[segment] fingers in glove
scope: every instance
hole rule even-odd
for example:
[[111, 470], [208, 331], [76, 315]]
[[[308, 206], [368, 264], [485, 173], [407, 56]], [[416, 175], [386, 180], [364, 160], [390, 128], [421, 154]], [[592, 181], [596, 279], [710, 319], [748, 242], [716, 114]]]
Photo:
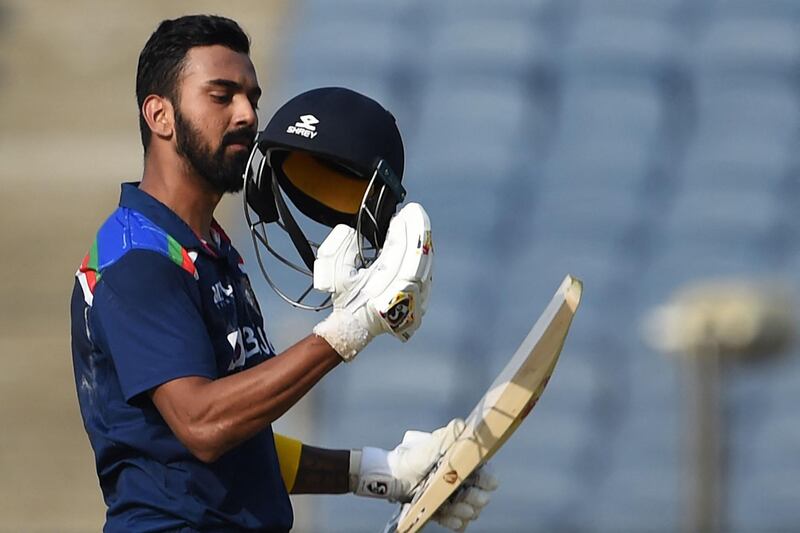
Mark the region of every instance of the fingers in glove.
[[460, 503], [455, 503], [448, 506], [447, 514], [454, 517], [459, 518], [462, 522], [467, 521], [472, 519], [476, 516], [476, 512], [475, 508], [471, 505], [467, 503], [463, 502], [458, 502]]
[[489, 503], [491, 498], [489, 492], [475, 487], [470, 487], [463, 491], [457, 499], [457, 503], [455, 505], [465, 504], [469, 506], [475, 514]]
[[319, 247], [314, 265], [314, 287], [319, 290], [334, 293], [341, 290], [351, 283], [357, 272], [355, 266], [358, 249], [355, 230], [341, 223], [334, 228]]
[[446, 528], [455, 531], [460, 531], [464, 526], [464, 522], [456, 517], [451, 516], [447, 516], [443, 518], [438, 518], [434, 517], [434, 520], [441, 525]]
[[443, 526], [453, 530], [458, 531], [465, 527], [467, 523], [477, 518], [478, 512], [470, 505], [462, 501], [457, 503], [450, 503], [443, 506], [433, 517], [435, 521]]
[[472, 474], [466, 481], [466, 485], [476, 487], [485, 491], [493, 491], [498, 487], [499, 482], [492, 469], [487, 464], [482, 466], [479, 470]]

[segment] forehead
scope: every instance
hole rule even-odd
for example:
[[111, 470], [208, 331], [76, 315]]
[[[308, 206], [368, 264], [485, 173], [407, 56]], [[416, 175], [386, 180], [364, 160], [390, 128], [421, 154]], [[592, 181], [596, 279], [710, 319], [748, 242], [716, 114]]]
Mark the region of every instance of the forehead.
[[184, 84], [202, 84], [210, 80], [223, 79], [234, 81], [247, 88], [258, 86], [255, 69], [248, 55], [234, 51], [224, 46], [218, 45], [191, 48], [187, 53], [182, 72], [181, 78]]

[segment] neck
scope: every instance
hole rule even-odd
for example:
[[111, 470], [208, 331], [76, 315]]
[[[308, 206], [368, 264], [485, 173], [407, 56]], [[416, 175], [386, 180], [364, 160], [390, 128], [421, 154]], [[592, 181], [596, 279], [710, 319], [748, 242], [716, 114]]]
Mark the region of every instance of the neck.
[[144, 169], [140, 189], [152, 196], [176, 213], [197, 235], [206, 240], [210, 240], [210, 229], [215, 209], [221, 199], [222, 195], [211, 188], [209, 184], [186, 164], [182, 162], [178, 166], [173, 162], [168, 165], [161, 164], [158, 158], [149, 154], [145, 159]]

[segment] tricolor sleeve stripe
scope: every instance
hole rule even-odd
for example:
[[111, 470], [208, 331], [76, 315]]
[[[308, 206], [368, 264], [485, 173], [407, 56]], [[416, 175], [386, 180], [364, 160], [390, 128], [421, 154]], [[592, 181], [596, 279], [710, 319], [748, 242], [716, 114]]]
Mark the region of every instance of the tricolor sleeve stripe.
[[93, 287], [90, 287], [87, 277], [86, 273], [80, 270], [76, 274], [76, 278], [77, 278], [81, 287], [86, 304], [90, 306], [93, 304]]
[[84, 258], [76, 274], [84, 294], [84, 299], [88, 305], [92, 305], [94, 289], [102, 274], [96, 271], [98, 262], [97, 257], [98, 253], [97, 248], [97, 241], [95, 241], [92, 246], [89, 252]]
[[121, 207], [101, 228], [87, 255], [83, 259], [76, 274], [84, 293], [84, 300], [91, 306], [96, 285], [101, 279], [103, 270], [113, 264], [129, 251], [135, 249], [151, 250], [166, 256], [174, 263], [198, 280], [198, 274], [194, 261], [197, 256], [196, 252], [190, 252], [183, 248], [178, 241], [155, 225], [142, 215]]
[[98, 243], [96, 238], [87, 256], [86, 267], [93, 271], [98, 271]]
[[196, 268], [186, 249], [181, 246], [172, 236], [166, 234], [167, 241], [168, 255], [172, 261], [196, 278], [197, 276]]

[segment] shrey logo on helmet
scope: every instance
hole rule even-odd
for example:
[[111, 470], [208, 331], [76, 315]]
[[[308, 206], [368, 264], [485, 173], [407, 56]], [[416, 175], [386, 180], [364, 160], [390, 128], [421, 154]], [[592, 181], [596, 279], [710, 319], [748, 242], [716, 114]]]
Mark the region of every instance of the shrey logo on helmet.
[[319, 120], [313, 115], [307, 114], [299, 117], [300, 121], [288, 127], [286, 132], [292, 134], [300, 135], [304, 137], [313, 139], [318, 133], [315, 125], [319, 123]]
[[[253, 238], [257, 261], [268, 284], [282, 298], [296, 307], [318, 310], [330, 307], [330, 300], [311, 303], [314, 298], [328, 298], [328, 294], [321, 294], [313, 290], [313, 266], [319, 244], [312, 238], [313, 222], [332, 228], [339, 224], [345, 224], [357, 230], [360, 266], [370, 265], [383, 246], [390, 220], [406, 196], [401, 182], [404, 168], [404, 151], [402, 138], [393, 115], [373, 99], [348, 89], [337, 86], [311, 90], [294, 97], [276, 111], [265, 128], [258, 135], [245, 172], [244, 200], [246, 217]], [[287, 276], [282, 276], [282, 289], [275, 283], [273, 272], [277, 267], [303, 277], [307, 289], [296, 297], [287, 295]], [[289, 238], [274, 238], [275, 231], [285, 232]], [[270, 254], [275, 260], [266, 265], [264, 261]], [[323, 124], [325, 135], [319, 135]]]

